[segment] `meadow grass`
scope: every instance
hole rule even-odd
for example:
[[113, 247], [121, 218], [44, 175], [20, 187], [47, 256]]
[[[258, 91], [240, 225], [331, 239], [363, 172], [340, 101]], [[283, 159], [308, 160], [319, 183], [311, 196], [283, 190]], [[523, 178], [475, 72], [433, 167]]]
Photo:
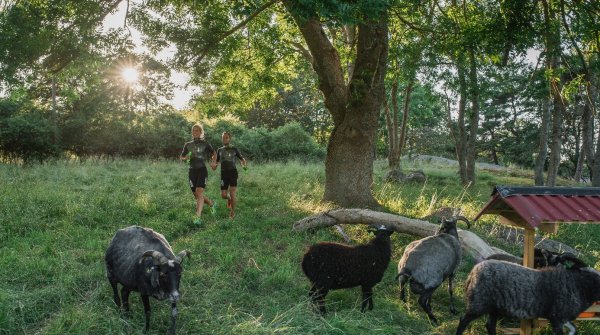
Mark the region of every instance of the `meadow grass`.
[[[114, 305], [103, 262], [104, 252], [116, 230], [132, 225], [149, 227], [163, 233], [177, 253], [185, 248], [192, 252], [192, 259], [183, 262], [184, 272], [181, 284], [182, 297], [179, 304], [178, 334], [454, 334], [459, 318], [448, 311], [448, 294], [443, 286], [433, 296], [433, 308], [441, 323], [437, 328], [431, 326], [412, 295], [406, 305], [399, 300], [399, 289], [394, 281], [396, 266], [405, 246], [416, 237], [403, 234], [393, 234], [393, 259], [381, 283], [375, 287], [374, 311], [360, 314], [360, 289], [332, 291], [327, 297], [328, 315], [321, 317], [312, 311], [308, 298], [309, 285], [300, 268], [301, 257], [310, 244], [323, 240], [340, 241], [340, 236], [333, 229], [296, 233], [291, 231], [293, 222], [331, 207], [319, 201], [323, 193], [324, 173], [322, 164], [274, 163], [253, 166], [246, 172], [240, 171], [238, 211], [235, 220], [229, 220], [225, 203], [219, 196], [218, 173], [210, 172], [206, 195], [220, 202], [215, 218], [205, 210], [202, 226], [193, 226], [194, 200], [187, 184], [187, 168], [179, 162], [143, 160], [88, 160], [84, 162], [59, 162], [23, 167], [0, 164], [0, 334], [142, 334], [144, 326], [143, 308], [138, 293], [130, 295], [131, 315], [123, 318]], [[531, 185], [531, 179], [522, 173], [479, 173], [477, 185], [466, 189], [461, 187], [455, 171], [436, 166], [406, 165], [405, 169], [423, 169], [429, 178], [425, 184], [390, 184], [383, 181], [387, 162], [376, 161], [374, 195], [386, 210], [403, 216], [419, 218], [442, 206], [461, 207], [466, 217], [473, 217], [489, 198], [493, 184]], [[600, 226], [572, 225], [563, 227], [552, 237], [581, 249], [593, 265], [599, 257]], [[151, 299], [152, 311], [150, 334], [164, 334], [169, 328], [170, 310], [168, 303]], [[490, 243], [516, 253], [519, 248], [495, 239], [489, 232], [496, 223], [494, 217], [485, 217], [472, 228]], [[459, 311], [464, 310], [462, 284], [474, 262], [465, 257], [457, 276], [455, 294]], [[349, 226], [344, 229], [356, 241], [363, 242], [371, 238], [362, 226]], [[600, 328], [591, 322], [577, 322], [579, 334], [599, 334]], [[468, 334], [484, 333], [483, 321], [477, 321]]]

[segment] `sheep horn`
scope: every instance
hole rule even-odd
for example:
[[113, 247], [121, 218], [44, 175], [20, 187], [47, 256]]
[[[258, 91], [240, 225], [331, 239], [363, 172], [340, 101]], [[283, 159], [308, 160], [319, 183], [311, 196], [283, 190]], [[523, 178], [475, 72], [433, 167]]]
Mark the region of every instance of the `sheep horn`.
[[182, 250], [175, 258], [175, 262], [179, 264], [181, 264], [182, 261], [185, 256], [187, 256], [189, 260], [190, 258], [191, 260], [191, 253], [187, 250]]
[[151, 256], [154, 260], [158, 261], [161, 265], [168, 263], [169, 259], [162, 254], [161, 252], [153, 250], [147, 250], [149, 251], [145, 251], [140, 260], [140, 262], [145, 257]]
[[471, 227], [469, 220], [466, 217], [458, 215], [453, 218], [456, 220], [460, 220], [464, 221], [467, 225], [467, 229], [470, 229]]
[[570, 268], [574, 269], [578, 269], [587, 267], [587, 264], [582, 261], [573, 254], [569, 252], [565, 252], [559, 256], [563, 264], [564, 264], [565, 260], [573, 263], [571, 267]]

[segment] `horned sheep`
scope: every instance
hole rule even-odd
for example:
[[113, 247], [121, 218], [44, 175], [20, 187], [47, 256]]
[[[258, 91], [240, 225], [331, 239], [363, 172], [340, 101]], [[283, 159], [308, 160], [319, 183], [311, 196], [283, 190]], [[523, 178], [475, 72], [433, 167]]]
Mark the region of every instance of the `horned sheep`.
[[468, 220], [460, 215], [449, 219], [442, 218], [441, 226], [436, 234], [410, 243], [406, 248], [403, 255], [398, 264], [398, 278], [400, 286], [400, 296], [402, 301], [406, 302], [405, 289], [405, 284], [409, 283], [411, 292], [420, 295], [418, 302], [425, 312], [432, 323], [437, 325], [437, 320], [432, 312], [431, 303], [431, 296], [444, 280], [448, 279], [448, 290], [450, 297], [450, 309], [452, 313], [456, 313], [453, 301], [453, 279], [461, 259], [461, 247], [456, 226], [458, 220], [464, 220], [470, 229], [470, 224]]
[[174, 334], [177, 311], [176, 305], [180, 297], [179, 287], [182, 270], [181, 263], [185, 256], [190, 257], [190, 253], [185, 250], [176, 255], [172, 251], [171, 247], [163, 235], [150, 229], [137, 226], [131, 226], [117, 231], [107, 249], [105, 255], [105, 261], [107, 276], [113, 290], [115, 304], [120, 308], [121, 303], [116, 284], [122, 284], [121, 294], [122, 304], [126, 311], [129, 311], [128, 297], [131, 291], [136, 291], [140, 292], [144, 307], [145, 315], [145, 331], [149, 329], [150, 309], [149, 296], [151, 296], [159, 300], [170, 299], [171, 305], [171, 324], [170, 333]]
[[470, 273], [466, 282], [466, 293], [467, 305], [465, 314], [460, 320], [456, 334], [462, 335], [469, 323], [483, 315], [488, 315], [486, 326], [488, 334], [496, 334], [496, 322], [499, 317], [511, 317], [521, 319], [545, 318], [549, 320], [555, 335], [564, 335], [563, 326], [570, 328], [570, 335], [575, 333], [574, 326], [571, 322], [582, 312], [588, 308], [596, 301], [600, 299], [600, 272], [588, 267], [582, 268], [576, 266], [571, 269], [566, 269], [562, 266], [533, 269], [512, 263], [498, 260], [487, 260], [476, 265]]

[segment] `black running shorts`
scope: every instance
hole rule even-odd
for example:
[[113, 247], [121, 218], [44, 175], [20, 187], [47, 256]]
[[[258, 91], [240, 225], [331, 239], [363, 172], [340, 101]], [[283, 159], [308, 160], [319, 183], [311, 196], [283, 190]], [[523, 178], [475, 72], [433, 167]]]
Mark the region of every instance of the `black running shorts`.
[[238, 172], [237, 169], [232, 169], [234, 170], [229, 170], [221, 171], [221, 190], [226, 190], [230, 187], [237, 187]]
[[206, 188], [207, 179], [208, 175], [208, 172], [206, 167], [201, 167], [203, 168], [195, 169], [189, 169], [189, 182], [191, 190], [194, 194], [197, 187], [204, 188]]

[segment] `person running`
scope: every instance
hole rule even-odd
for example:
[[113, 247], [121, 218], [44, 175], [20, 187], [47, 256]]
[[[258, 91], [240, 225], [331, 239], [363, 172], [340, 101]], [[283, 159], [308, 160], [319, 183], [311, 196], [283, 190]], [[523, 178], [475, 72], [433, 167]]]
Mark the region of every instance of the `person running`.
[[235, 215], [237, 182], [238, 176], [238, 172], [236, 166], [237, 159], [239, 159], [241, 164], [244, 169], [247, 169], [247, 161], [241, 154], [238, 149], [231, 144], [231, 134], [228, 132], [223, 132], [222, 137], [223, 146], [217, 150], [215, 169], [217, 164], [221, 163], [221, 196], [223, 199], [227, 199], [227, 206], [230, 210], [230, 218], [234, 219]]
[[180, 159], [189, 162], [189, 170], [188, 174], [190, 187], [196, 200], [196, 217], [193, 224], [201, 224], [201, 216], [204, 203], [210, 206], [213, 216], [216, 212], [216, 202], [211, 200], [204, 195], [208, 175], [208, 171], [205, 165], [205, 160], [210, 157], [211, 161], [210, 163], [213, 170], [217, 168], [215, 160], [216, 153], [211, 145], [204, 140], [204, 130], [201, 124], [197, 123], [192, 126], [192, 134], [193, 140], [184, 144]]

